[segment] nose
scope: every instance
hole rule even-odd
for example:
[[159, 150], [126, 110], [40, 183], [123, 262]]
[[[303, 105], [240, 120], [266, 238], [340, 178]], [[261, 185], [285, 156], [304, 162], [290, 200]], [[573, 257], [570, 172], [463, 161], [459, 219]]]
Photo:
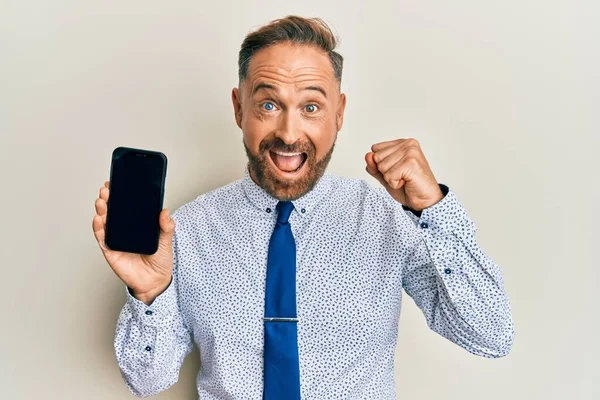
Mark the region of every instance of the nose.
[[285, 144], [291, 145], [298, 141], [302, 135], [301, 122], [301, 118], [297, 114], [290, 110], [286, 110], [286, 111], [282, 113], [279, 119], [277, 128], [275, 134], [275, 136], [281, 139]]

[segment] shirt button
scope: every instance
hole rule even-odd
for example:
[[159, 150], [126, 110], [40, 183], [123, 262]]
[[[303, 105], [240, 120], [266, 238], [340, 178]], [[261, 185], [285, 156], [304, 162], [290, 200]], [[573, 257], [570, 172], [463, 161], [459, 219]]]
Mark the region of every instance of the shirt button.
[[421, 228], [425, 229], [428, 228], [429, 225], [425, 222], [423, 222], [420, 224]]
[[267, 213], [271, 213], [272, 209], [271, 211], [271, 208], [267, 208], [266, 211]]
[[153, 349], [149, 346], [146, 346], [145, 349], [146, 351], [150, 351]]
[[147, 315], [151, 315], [154, 313], [150, 310], [148, 310], [144, 313]]
[[449, 268], [445, 268], [444, 272], [447, 274], [451, 274], [452, 272], [453, 271]]
[[303, 207], [301, 210], [301, 213], [305, 213], [306, 211], [305, 207], [304, 209]]

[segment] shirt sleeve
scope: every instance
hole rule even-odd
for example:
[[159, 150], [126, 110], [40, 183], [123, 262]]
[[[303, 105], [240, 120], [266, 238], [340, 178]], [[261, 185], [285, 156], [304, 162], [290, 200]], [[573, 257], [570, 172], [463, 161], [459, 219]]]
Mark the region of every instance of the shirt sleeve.
[[508, 354], [512, 346], [514, 338], [514, 329], [510, 303], [504, 288], [503, 278], [499, 267], [479, 246], [475, 238], [477, 228], [455, 195], [451, 190], [444, 190], [445, 197], [433, 206], [423, 210], [419, 216], [409, 215], [414, 224], [414, 244], [403, 264], [403, 287], [423, 313], [428, 325], [431, 329], [475, 355], [491, 358], [501, 357]]
[[[172, 280], [168, 288], [153, 301], [149, 306], [133, 297], [126, 286], [127, 300], [118, 318], [114, 343], [117, 361], [123, 378], [128, 388], [135, 396], [142, 397], [154, 395], [168, 388], [178, 381], [179, 371], [184, 359], [191, 351], [193, 347], [190, 333], [179, 308], [177, 290], [177, 257], [174, 256], [174, 267]], [[173, 252], [177, 254], [175, 236], [173, 242]]]
[[[412, 220], [416, 223], [420, 217], [422, 213], [422, 211], [420, 211], [414, 210], [404, 205], [402, 205], [402, 207], [407, 213]], [[447, 185], [439, 183], [438, 185], [443, 193], [444, 197], [445, 196], [447, 195], [449, 191], [449, 187]]]

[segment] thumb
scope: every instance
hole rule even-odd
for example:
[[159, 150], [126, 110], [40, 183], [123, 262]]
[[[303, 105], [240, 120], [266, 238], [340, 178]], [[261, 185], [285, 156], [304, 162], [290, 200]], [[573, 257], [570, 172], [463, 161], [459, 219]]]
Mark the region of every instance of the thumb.
[[366, 167], [366, 171], [380, 182], [384, 187], [388, 187], [388, 185], [384, 178], [382, 173], [378, 170], [377, 165], [374, 159], [374, 153], [372, 152], [368, 152], [365, 156], [365, 160], [367, 165]]
[[163, 209], [159, 216], [159, 223], [161, 232], [160, 233], [160, 241], [162, 245], [166, 245], [170, 246], [173, 236], [175, 228], [175, 222], [169, 215], [169, 209]]
[[374, 153], [372, 152], [368, 152], [365, 156], [365, 160], [367, 165], [366, 169], [369, 174], [374, 175], [379, 172], [377, 168], [376, 164], [374, 160]]

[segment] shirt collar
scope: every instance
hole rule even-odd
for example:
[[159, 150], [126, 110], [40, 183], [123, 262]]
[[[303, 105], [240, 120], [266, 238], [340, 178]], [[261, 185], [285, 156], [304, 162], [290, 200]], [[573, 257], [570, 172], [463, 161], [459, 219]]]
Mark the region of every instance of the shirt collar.
[[[326, 171], [319, 180], [312, 190], [292, 202], [294, 206], [294, 211], [300, 216], [305, 217], [309, 215], [320, 203], [328, 192], [331, 186], [331, 175]], [[245, 165], [244, 172], [244, 176], [242, 180], [242, 187], [247, 198], [257, 208], [264, 213], [275, 213], [276, 206], [279, 200], [268, 193], [261, 187], [254, 182], [250, 176], [248, 164]]]

